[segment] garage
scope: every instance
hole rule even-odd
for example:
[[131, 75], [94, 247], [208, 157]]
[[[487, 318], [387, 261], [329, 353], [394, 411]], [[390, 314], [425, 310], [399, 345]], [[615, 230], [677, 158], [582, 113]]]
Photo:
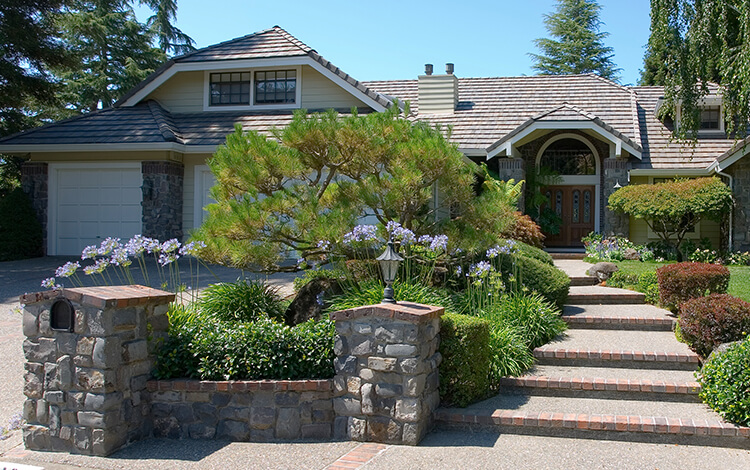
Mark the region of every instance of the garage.
[[89, 245], [98, 244], [107, 237], [116, 237], [125, 240], [141, 232], [142, 224], [141, 192], [142, 176], [139, 163], [92, 164], [50, 164], [49, 187], [48, 250], [49, 255], [80, 255], [82, 249]]

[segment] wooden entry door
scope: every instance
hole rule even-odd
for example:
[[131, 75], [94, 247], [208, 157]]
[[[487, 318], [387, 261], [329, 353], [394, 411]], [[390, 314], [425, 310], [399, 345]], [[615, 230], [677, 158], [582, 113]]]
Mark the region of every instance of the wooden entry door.
[[551, 247], [576, 247], [583, 246], [581, 238], [587, 235], [594, 230], [596, 213], [595, 208], [595, 186], [583, 185], [585, 186], [549, 186], [543, 189], [550, 202], [549, 206], [562, 220], [559, 234], [546, 234], [545, 245]]

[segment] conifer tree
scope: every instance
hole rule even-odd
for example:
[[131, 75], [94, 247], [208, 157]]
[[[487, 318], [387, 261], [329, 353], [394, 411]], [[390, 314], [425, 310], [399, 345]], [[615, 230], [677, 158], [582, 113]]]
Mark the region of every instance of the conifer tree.
[[619, 70], [613, 62], [613, 49], [604, 45], [604, 41], [610, 34], [599, 31], [602, 24], [599, 18], [601, 7], [595, 0], [558, 0], [554, 13], [544, 15], [544, 24], [551, 38], [538, 38], [534, 42], [541, 54], [529, 54], [534, 62], [533, 67], [539, 74], [556, 75], [595, 73], [605, 78], [615, 81], [619, 81]]
[[147, 21], [147, 25], [153, 32], [156, 36], [160, 50], [166, 54], [180, 55], [190, 52], [194, 49], [194, 40], [175, 26], [173, 23], [176, 19], [177, 9], [177, 0], [139, 0], [140, 4], [145, 4], [155, 13]]

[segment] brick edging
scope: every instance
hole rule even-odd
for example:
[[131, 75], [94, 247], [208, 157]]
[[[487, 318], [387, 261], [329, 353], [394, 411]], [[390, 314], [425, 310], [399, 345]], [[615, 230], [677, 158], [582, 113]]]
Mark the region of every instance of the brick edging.
[[333, 379], [311, 380], [253, 380], [219, 381], [179, 380], [149, 380], [146, 385], [149, 392], [164, 391], [198, 391], [202, 392], [221, 391], [241, 392], [250, 391], [329, 391], [333, 389]]
[[480, 414], [468, 414], [449, 409], [438, 409], [434, 415], [436, 421], [445, 423], [510, 426], [542, 428], [565, 428], [592, 431], [609, 431], [706, 436], [737, 437], [750, 438], [750, 428], [714, 420], [669, 418], [661, 416], [637, 416], [540, 412], [521, 412], [509, 410], [488, 410]]
[[353, 449], [325, 468], [325, 470], [344, 470], [359, 469], [374, 459], [374, 458], [389, 447], [387, 445], [374, 443], [365, 443], [357, 446]]
[[624, 350], [618, 351], [596, 350], [572, 349], [536, 348], [533, 352], [535, 358], [570, 359], [584, 359], [610, 361], [628, 360], [642, 362], [661, 362], [684, 363], [699, 363], [699, 358], [696, 354], [686, 353], [643, 351], [628, 351]]
[[640, 380], [620, 379], [555, 377], [537, 376], [526, 376], [524, 377], [513, 377], [500, 379], [500, 385], [508, 387], [523, 387], [543, 389], [581, 390], [632, 392], [679, 394], [698, 395], [702, 388], [698, 382], [684, 382]]
[[614, 316], [608, 317], [589, 315], [563, 315], [562, 318], [565, 322], [572, 325], [585, 324], [627, 324], [669, 326], [671, 327], [675, 322], [675, 320], [671, 318], [625, 317]]

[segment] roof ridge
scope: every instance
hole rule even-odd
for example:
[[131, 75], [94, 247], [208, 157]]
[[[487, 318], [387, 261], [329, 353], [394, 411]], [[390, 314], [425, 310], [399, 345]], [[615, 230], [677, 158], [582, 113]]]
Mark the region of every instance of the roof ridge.
[[244, 40], [251, 37], [258, 35], [267, 33], [273, 31], [277, 26], [269, 28], [242, 36], [234, 38], [214, 44], [209, 45], [178, 56], [173, 57], [169, 60], [176, 61], [186, 58], [201, 52], [214, 47], [226, 45], [232, 43], [236, 41]]
[[634, 91], [627, 87], [611, 80], [603, 77], [599, 75], [592, 72], [590, 73], [584, 75], [586, 75], [591, 76], [610, 85], [629, 93], [634, 93]]
[[146, 101], [150, 112], [154, 119], [161, 134], [165, 141], [182, 143], [183, 140], [178, 127], [172, 118], [169, 116], [171, 123], [167, 121], [167, 111], [155, 100], [151, 99]]
[[299, 48], [304, 50], [304, 52], [309, 52], [314, 50], [308, 45], [289, 33], [284, 29], [277, 25], [276, 25], [271, 28], [267, 31], [273, 30], [280, 34], [287, 40]]

